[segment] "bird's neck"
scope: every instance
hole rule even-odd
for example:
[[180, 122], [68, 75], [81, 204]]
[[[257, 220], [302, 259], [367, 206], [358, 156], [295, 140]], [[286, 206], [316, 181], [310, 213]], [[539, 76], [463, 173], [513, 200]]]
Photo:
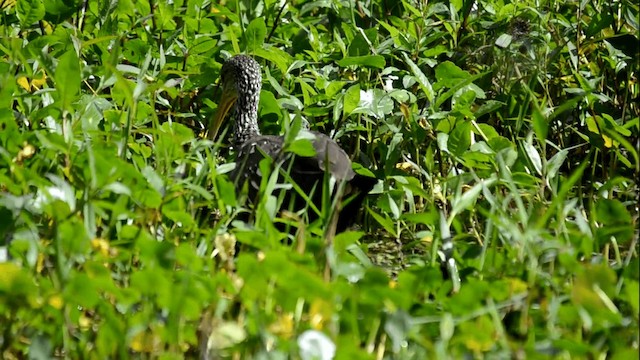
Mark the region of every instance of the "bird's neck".
[[240, 146], [253, 137], [261, 135], [258, 125], [257, 117], [258, 118], [257, 108], [259, 99], [257, 97], [254, 99], [245, 99], [239, 98], [236, 102], [233, 110], [234, 126], [234, 143], [236, 146]]

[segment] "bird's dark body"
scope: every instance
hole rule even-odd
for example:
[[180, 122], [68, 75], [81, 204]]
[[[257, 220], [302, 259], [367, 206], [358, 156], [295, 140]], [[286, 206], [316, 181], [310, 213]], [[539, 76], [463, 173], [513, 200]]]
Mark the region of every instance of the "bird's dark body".
[[[351, 167], [351, 162], [343, 149], [339, 147], [337, 143], [323, 133], [311, 132], [315, 138], [312, 142], [316, 153], [311, 157], [306, 157], [283, 151], [284, 141], [283, 136], [261, 135], [252, 138], [243, 144], [239, 150], [236, 161], [236, 167], [230, 175], [238, 192], [248, 183], [248, 196], [250, 201], [256, 202], [264, 174], [259, 170], [260, 162], [268, 155], [281, 170], [287, 172], [290, 178], [321, 211], [323, 184], [326, 175], [333, 178], [335, 182], [333, 197], [340, 183], [344, 181], [343, 199], [355, 195], [345, 206], [342, 210], [343, 216], [339, 216], [336, 231], [345, 231], [356, 219], [354, 215], [366, 195], [376, 183], [376, 179], [356, 174]], [[309, 221], [313, 221], [318, 218], [318, 214], [313, 210], [309, 209], [305, 197], [299, 195], [295, 189], [289, 189], [285, 195], [282, 203], [285, 208], [295, 211], [306, 209]], [[278, 181], [282, 183], [290, 182], [281, 174]]]
[[[344, 231], [356, 218], [355, 214], [367, 194], [377, 182], [375, 178], [359, 175], [354, 172], [347, 154], [336, 142], [325, 134], [309, 131], [315, 154], [311, 156], [300, 156], [284, 150], [285, 143], [284, 136], [261, 135], [257, 123], [257, 108], [261, 83], [260, 69], [254, 59], [244, 55], [237, 55], [228, 60], [223, 66], [220, 77], [229, 96], [237, 99], [233, 106], [234, 130], [234, 143], [237, 150], [236, 167], [230, 175], [238, 192], [248, 183], [248, 199], [255, 203], [259, 193], [263, 175], [260, 169], [260, 162], [267, 156], [273, 160], [273, 169], [278, 168], [288, 173], [290, 179], [280, 174], [278, 182], [287, 183], [291, 179], [318, 209], [322, 210], [323, 188], [323, 180], [333, 178], [335, 184], [331, 198], [336, 195], [336, 190], [342, 184], [342, 198], [351, 200], [341, 209], [337, 222], [336, 231]], [[285, 209], [296, 211], [308, 209], [307, 201], [293, 189], [288, 189], [282, 204]], [[310, 221], [318, 218], [316, 211], [310, 210], [306, 212]], [[216, 133], [222, 118], [217, 117], [214, 127]], [[228, 103], [221, 101], [222, 105], [228, 110]]]

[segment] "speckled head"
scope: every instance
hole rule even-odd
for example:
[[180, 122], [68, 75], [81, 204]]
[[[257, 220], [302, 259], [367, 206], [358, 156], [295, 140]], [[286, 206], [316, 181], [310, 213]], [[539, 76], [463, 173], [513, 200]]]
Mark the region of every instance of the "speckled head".
[[259, 101], [262, 79], [260, 66], [254, 59], [246, 55], [236, 55], [226, 61], [222, 67], [220, 75], [220, 79], [222, 88], [222, 96], [215, 115], [211, 120], [208, 132], [209, 139], [214, 139], [218, 132], [229, 110], [233, 107], [235, 142], [241, 143], [247, 140], [251, 137], [259, 134], [257, 122], [257, 109]]
[[253, 98], [259, 95], [262, 81], [261, 70], [257, 62], [252, 58], [246, 55], [236, 55], [226, 61], [222, 67], [221, 72], [221, 82], [224, 90], [234, 90], [239, 98]]

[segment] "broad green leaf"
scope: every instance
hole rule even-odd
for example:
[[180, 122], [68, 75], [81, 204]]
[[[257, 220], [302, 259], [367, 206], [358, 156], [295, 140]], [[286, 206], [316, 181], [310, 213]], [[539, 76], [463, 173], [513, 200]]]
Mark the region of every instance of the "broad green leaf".
[[256, 18], [250, 22], [245, 31], [245, 36], [246, 48], [248, 52], [253, 52], [262, 47], [266, 37], [267, 33], [266, 25], [264, 19], [265, 18]]
[[55, 74], [56, 86], [57, 90], [58, 90], [63, 109], [69, 110], [71, 104], [77, 97], [77, 95], [80, 90], [81, 80], [79, 60], [74, 50], [70, 50], [63, 54], [59, 59]]
[[236, 190], [233, 184], [226, 177], [220, 176], [215, 176], [215, 182], [216, 190], [224, 204], [231, 206], [237, 206]]
[[385, 68], [386, 62], [383, 56], [377, 55], [368, 55], [364, 56], [356, 56], [346, 57], [342, 59], [337, 61], [338, 65], [342, 67], [353, 66], [362, 66], [381, 69]]
[[22, 27], [26, 28], [31, 25], [43, 19], [45, 15], [45, 7], [43, 2], [38, 0], [17, 0], [16, 5], [16, 14], [21, 23]]
[[558, 174], [561, 167], [564, 163], [569, 153], [567, 149], [563, 149], [557, 153], [549, 159], [545, 165], [545, 173], [548, 180], [555, 178]]
[[298, 83], [300, 85], [303, 97], [303, 102], [305, 106], [309, 106], [313, 104], [312, 103], [313, 96], [317, 95], [316, 91], [307, 83], [301, 79], [299, 79]]
[[432, 225], [437, 224], [438, 218], [438, 213], [434, 211], [429, 212], [413, 213], [404, 213], [401, 218], [406, 221], [417, 224]]
[[94, 308], [98, 303], [100, 299], [98, 291], [93, 284], [93, 281], [86, 274], [80, 273], [76, 273], [65, 287], [64, 293], [66, 302], [75, 305], [79, 305], [85, 308], [90, 309]]
[[28, 350], [30, 360], [41, 360], [50, 359], [53, 357], [52, 350], [52, 344], [51, 340], [47, 337], [43, 336], [37, 336], [32, 338]]
[[405, 61], [418, 82], [421, 88], [427, 97], [427, 98], [431, 103], [433, 100], [435, 95], [432, 86], [430, 82], [426, 76], [418, 66], [409, 58], [407, 54], [403, 52], [402, 54]]
[[637, 318], [640, 310], [640, 296], [639, 285], [638, 281], [629, 279], [625, 281], [625, 294], [627, 298], [627, 301], [631, 306], [635, 315]]
[[17, 124], [13, 113], [10, 108], [0, 108], [0, 129], [3, 129], [0, 132], [0, 144], [5, 147], [7, 151], [12, 152], [17, 152], [20, 147], [24, 147], [20, 130]]
[[276, 47], [272, 46], [264, 47], [254, 49], [254, 54], [257, 56], [265, 59], [276, 65], [279, 70], [284, 74], [288, 72], [289, 67], [293, 61], [293, 58], [286, 52]]
[[273, 93], [267, 90], [262, 90], [260, 94], [260, 99], [259, 108], [260, 116], [264, 116], [270, 114], [277, 114], [279, 119], [282, 114], [281, 106], [279, 106], [275, 96]]
[[370, 215], [387, 231], [393, 236], [396, 237], [397, 235], [394, 222], [392, 220], [385, 216], [379, 214], [374, 211], [368, 207], [367, 208], [367, 209]]
[[343, 114], [346, 116], [350, 115], [357, 107], [360, 101], [360, 87], [357, 83], [348, 88], [345, 93], [343, 103], [344, 105], [343, 110]]
[[[86, 231], [83, 223], [78, 219], [72, 219], [62, 223], [59, 227], [56, 235], [57, 237], [56, 241], [60, 244], [60, 248], [58, 248], [62, 253], [58, 255], [65, 257], [66, 256], [71, 258], [75, 258], [84, 256], [90, 248], [90, 239]], [[68, 262], [65, 267], [71, 265]]]
[[35, 305], [36, 288], [33, 281], [33, 277], [26, 270], [11, 262], [6, 263], [0, 263], [0, 309], [7, 310], [23, 304], [26, 300], [28, 305]]
[[354, 244], [360, 239], [364, 236], [364, 232], [358, 231], [348, 231], [338, 234], [337, 234], [333, 242], [336, 253], [341, 253], [346, 251], [348, 247]]
[[492, 113], [503, 107], [505, 103], [499, 101], [493, 100], [488, 100], [479, 107], [474, 113], [475, 117], [479, 118], [484, 115]]
[[394, 199], [391, 197], [389, 193], [387, 193], [388, 204], [392, 215], [393, 215], [393, 219], [397, 221], [400, 217], [400, 210]]
[[329, 98], [333, 97], [338, 94], [347, 83], [344, 81], [332, 81], [330, 82], [329, 82], [325, 89], [325, 93]]
[[594, 17], [592, 17], [588, 23], [588, 25], [585, 30], [585, 36], [589, 37], [593, 37], [599, 33], [604, 29], [610, 27], [614, 20], [614, 16], [609, 12], [596, 12]]
[[488, 141], [492, 139], [497, 138], [499, 135], [495, 128], [489, 124], [485, 124], [481, 123], [479, 124], [474, 121], [473, 124], [477, 126], [477, 128], [474, 128], [474, 133], [481, 135], [483, 139], [487, 140]]
[[229, 348], [240, 343], [246, 339], [247, 335], [245, 328], [235, 322], [229, 321], [220, 323], [218, 322], [214, 322], [214, 319], [210, 319], [211, 325], [213, 327], [205, 342], [207, 351], [211, 353], [216, 353], [221, 350]]
[[213, 49], [217, 46], [217, 42], [211, 38], [207, 37], [201, 37], [196, 39], [189, 50], [189, 53], [194, 55], [198, 54], [202, 54], [207, 52]]
[[438, 73], [440, 77], [438, 81], [434, 86], [437, 90], [443, 86], [451, 88], [437, 97], [434, 106], [439, 109], [444, 104], [446, 100], [452, 97], [467, 87], [475, 93], [476, 97], [483, 99], [486, 97], [483, 90], [472, 82], [475, 81], [485, 76], [488, 72], [471, 75], [460, 69], [455, 65], [449, 62], [445, 62], [438, 66], [436, 70], [440, 69]]
[[148, 166], [144, 168], [143, 168], [141, 172], [143, 175], [147, 180], [152, 187], [157, 191], [161, 193], [164, 192], [164, 182], [163, 180], [156, 171], [152, 167]]
[[316, 153], [315, 149], [311, 140], [309, 139], [300, 138], [293, 141], [288, 145], [287, 150], [297, 155], [305, 157], [313, 157]]
[[468, 150], [471, 143], [471, 123], [464, 121], [460, 121], [456, 125], [449, 135], [447, 142], [447, 149], [453, 154], [457, 156], [462, 156], [463, 153]]
[[593, 145], [599, 146], [603, 146], [609, 148], [613, 146], [614, 142], [609, 136], [605, 135], [603, 130], [604, 124], [600, 116], [595, 117], [591, 116], [586, 119], [586, 122], [588, 129], [591, 133], [599, 135], [599, 137]]
[[469, 72], [463, 70], [450, 61], [446, 61], [441, 63], [436, 67], [435, 72], [436, 78], [439, 84], [450, 88], [464, 80], [468, 79], [470, 76]]
[[509, 47], [512, 41], [512, 36], [509, 34], [501, 34], [495, 42], [495, 45], [503, 49]]
[[360, 95], [357, 108], [352, 111], [355, 113], [364, 113], [375, 118], [380, 119], [384, 118], [384, 116], [390, 114], [393, 110], [393, 102], [386, 92], [380, 89], [371, 89], [367, 90], [360, 90]]
[[625, 243], [631, 240], [633, 235], [633, 229], [631, 215], [625, 206], [619, 201], [615, 199], [599, 199], [596, 203], [596, 211], [597, 221], [601, 223], [602, 227], [598, 228], [598, 234], [602, 236], [604, 241], [608, 241], [611, 236], [615, 236], [620, 243]]

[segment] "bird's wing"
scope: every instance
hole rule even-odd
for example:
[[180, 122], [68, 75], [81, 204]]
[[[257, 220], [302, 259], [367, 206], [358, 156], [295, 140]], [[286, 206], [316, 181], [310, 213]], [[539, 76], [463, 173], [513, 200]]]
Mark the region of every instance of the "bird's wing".
[[320, 171], [323, 172], [328, 170], [336, 180], [343, 181], [348, 181], [352, 179], [356, 173], [352, 170], [351, 161], [345, 151], [331, 138], [321, 133], [313, 132], [315, 136], [313, 143], [316, 153], [312, 160]]
[[236, 167], [231, 174], [231, 178], [239, 190], [247, 180], [250, 186], [250, 192], [259, 190], [262, 177], [259, 166], [261, 160], [268, 156], [281, 165], [284, 171], [288, 171], [291, 177], [303, 190], [308, 191], [319, 181], [323, 180], [326, 170], [338, 182], [352, 180], [356, 175], [351, 166], [351, 162], [345, 151], [331, 138], [321, 133], [311, 132], [313, 136], [312, 143], [315, 150], [315, 155], [307, 157], [293, 154], [294, 153], [283, 152], [284, 138], [280, 136], [264, 135], [253, 137], [240, 147], [236, 160]]

